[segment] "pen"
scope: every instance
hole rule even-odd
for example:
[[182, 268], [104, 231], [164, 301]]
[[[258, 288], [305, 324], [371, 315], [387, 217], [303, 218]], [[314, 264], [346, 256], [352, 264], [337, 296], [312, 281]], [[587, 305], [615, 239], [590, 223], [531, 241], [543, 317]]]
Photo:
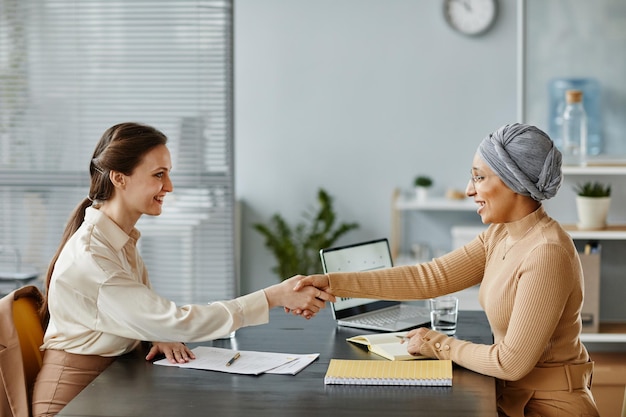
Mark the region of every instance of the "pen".
[[410, 339], [409, 337], [405, 336], [396, 335], [396, 337], [397, 337], [401, 339], [402, 339], [403, 343], [405, 341], [409, 341]]
[[240, 357], [240, 353], [238, 351], [226, 364], [226, 366], [230, 366]]

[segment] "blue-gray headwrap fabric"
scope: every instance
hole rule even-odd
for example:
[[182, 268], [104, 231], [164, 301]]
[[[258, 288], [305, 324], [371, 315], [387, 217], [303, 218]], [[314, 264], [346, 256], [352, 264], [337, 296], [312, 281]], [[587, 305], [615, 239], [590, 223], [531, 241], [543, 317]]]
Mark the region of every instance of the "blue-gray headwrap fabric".
[[516, 123], [503, 126], [483, 139], [478, 149], [479, 155], [507, 186], [517, 193], [522, 195], [529, 196], [538, 201], [551, 198], [556, 194], [562, 182], [562, 173], [561, 169], [562, 157], [561, 153], [554, 145], [552, 141], [546, 133], [534, 126]]

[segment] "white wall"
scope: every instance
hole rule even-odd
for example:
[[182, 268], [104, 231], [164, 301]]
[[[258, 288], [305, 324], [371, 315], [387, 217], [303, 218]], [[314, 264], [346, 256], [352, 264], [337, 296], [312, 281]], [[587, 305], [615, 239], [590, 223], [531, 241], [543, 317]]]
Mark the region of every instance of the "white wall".
[[447, 187], [465, 188], [473, 155], [480, 140], [501, 125], [516, 121], [516, 6], [514, 1], [500, 1], [499, 19], [491, 31], [478, 38], [463, 37], [448, 28], [442, 16], [442, 0], [236, 0], [235, 5], [235, 116], [236, 195], [243, 202], [242, 225], [242, 292], [247, 292], [278, 282], [269, 269], [275, 264], [261, 237], [250, 225], [265, 220], [278, 211], [291, 222], [299, 221], [305, 207], [314, 203], [317, 189], [322, 186], [333, 196], [340, 220], [360, 222], [361, 228], [345, 237], [342, 243], [391, 235], [391, 196], [395, 187], [409, 188], [414, 176], [423, 173], [435, 177], [435, 193], [443, 194]]

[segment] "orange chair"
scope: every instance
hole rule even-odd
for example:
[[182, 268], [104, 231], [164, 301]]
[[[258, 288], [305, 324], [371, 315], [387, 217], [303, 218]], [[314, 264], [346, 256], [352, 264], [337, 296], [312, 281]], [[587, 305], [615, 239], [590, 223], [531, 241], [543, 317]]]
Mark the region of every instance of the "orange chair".
[[42, 353], [39, 349], [43, 342], [43, 329], [38, 310], [39, 306], [37, 301], [31, 297], [23, 297], [15, 300], [13, 304], [13, 317], [20, 344], [26, 380], [26, 388], [29, 395], [29, 405], [32, 395], [32, 389], [38, 373], [42, 365]]
[[31, 413], [32, 392], [35, 380], [42, 366], [42, 353], [38, 350], [43, 341], [44, 327], [39, 311], [45, 301], [41, 292], [37, 287], [30, 285], [13, 291], [5, 297], [0, 298], [0, 381], [2, 385], [0, 389], [0, 417], [29, 417]]

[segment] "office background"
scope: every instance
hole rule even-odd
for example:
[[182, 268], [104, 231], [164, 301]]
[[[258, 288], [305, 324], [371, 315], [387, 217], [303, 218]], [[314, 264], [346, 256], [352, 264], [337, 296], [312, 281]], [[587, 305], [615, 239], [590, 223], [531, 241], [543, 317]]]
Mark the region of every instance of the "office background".
[[[611, 140], [609, 149], [624, 153], [625, 64], [626, 4], [621, 0], [500, 0], [497, 22], [487, 34], [474, 38], [462, 36], [446, 26], [440, 0], [233, 0], [195, 0], [188, 2], [83, 0], [77, 3], [52, 0], [0, 0], [0, 153], [1, 239], [22, 248], [25, 262], [35, 260], [44, 271], [68, 213], [85, 194], [83, 154], [89, 154], [98, 135], [111, 124], [129, 118], [153, 124], [167, 132], [175, 161], [176, 190], [159, 219], [141, 219], [142, 251], [157, 291], [179, 302], [199, 302], [246, 293], [278, 281], [271, 271], [275, 261], [252, 226], [279, 211], [287, 220], [297, 223], [306, 207], [314, 204], [317, 189], [323, 186], [334, 198], [340, 221], [357, 221], [362, 228], [344, 237], [340, 243], [391, 235], [393, 189], [410, 190], [413, 178], [421, 173], [435, 178], [433, 195], [442, 195], [447, 188], [465, 189], [473, 153], [483, 137], [501, 125], [519, 120], [521, 98], [527, 119], [545, 129], [546, 76], [597, 76], [608, 89]], [[626, 318], [622, 257], [626, 243], [615, 241], [603, 244], [601, 316], [608, 320]], [[479, 224], [478, 215], [470, 211], [463, 213], [409, 213], [415, 221], [402, 244], [421, 240], [442, 251], [450, 247], [450, 225], [458, 222]], [[14, 137], [3, 129], [13, 98], [12, 91], [28, 92], [38, 119], [31, 112]], [[527, 3], [529, 22], [527, 89], [519, 96], [519, 4]], [[241, 285], [233, 282], [231, 207], [233, 197], [241, 203], [240, 247]], [[548, 204], [548, 211], [560, 221], [576, 220], [571, 185], [565, 183], [560, 201]], [[610, 220], [624, 224], [624, 177], [613, 176], [615, 196]], [[11, 172], [17, 155], [32, 164]], [[230, 73], [231, 33], [234, 50], [234, 81]], [[603, 368], [613, 385], [614, 364]], [[234, 135], [231, 130], [230, 106], [234, 106]], [[37, 152], [13, 152], [29, 145]], [[93, 119], [89, 125], [74, 123], [87, 117]], [[621, 399], [623, 384], [613, 387]], [[594, 376], [596, 386], [601, 383], [601, 371]], [[22, 50], [30, 51], [28, 57], [12, 53]], [[624, 350], [621, 344], [601, 349]], [[235, 196], [230, 189], [231, 177], [235, 182]], [[229, 162], [234, 154], [234, 176]]]
[[[303, 210], [314, 203], [317, 189], [322, 186], [333, 196], [340, 221], [357, 221], [362, 227], [343, 238], [340, 243], [389, 236], [391, 227], [391, 200], [394, 187], [411, 188], [413, 179], [418, 174], [431, 175], [435, 180], [433, 193], [443, 194], [448, 187], [464, 190], [475, 150], [483, 137], [503, 124], [516, 121], [517, 15], [515, 1], [499, 1], [499, 15], [494, 27], [483, 36], [472, 38], [455, 33], [444, 21], [442, 1], [310, 0], [237, 0], [235, 4], [235, 190], [242, 203], [242, 289], [246, 292], [277, 281], [270, 271], [274, 261], [261, 236], [250, 227], [254, 222], [265, 221], [278, 210], [290, 221], [299, 221]], [[449, 246], [448, 232], [435, 233], [436, 224], [425, 223], [425, 236], [433, 237], [432, 246]]]
[[[70, 3], [47, 0], [0, 0], [0, 92], [3, 120], [0, 135], [0, 191], [3, 208], [0, 230], [3, 242], [21, 248], [23, 260], [45, 270], [69, 212], [85, 194], [84, 163], [101, 131], [123, 119], [140, 120], [162, 128], [169, 137], [175, 163], [176, 190], [159, 219], [142, 218], [142, 250], [157, 290], [178, 302], [204, 302], [258, 289], [278, 281], [271, 271], [275, 261], [252, 226], [278, 212], [291, 222], [299, 221], [305, 208], [312, 206], [320, 186], [332, 194], [340, 221], [357, 221], [361, 226], [338, 243], [391, 235], [392, 195], [396, 187], [408, 192], [416, 174], [431, 175], [436, 180], [432, 194], [442, 196], [447, 188], [464, 189], [473, 153], [482, 138], [502, 124], [517, 121], [522, 107], [531, 122], [545, 128], [545, 76], [598, 76], [609, 99], [607, 131], [613, 134], [610, 150], [623, 149], [624, 69], [625, 7], [620, 0], [589, 3], [583, 0], [499, 0], [498, 20], [489, 32], [473, 39], [450, 30], [443, 17], [443, 0], [339, 0], [266, 0], [155, 2], [143, 13], [144, 2], [125, 1], [112, 6], [99, 0]], [[407, 213], [413, 222], [403, 235], [404, 251], [415, 241], [425, 241], [437, 251], [451, 248], [450, 225], [461, 223], [481, 224], [475, 212], [454, 213]], [[617, 241], [603, 247], [603, 286], [605, 318], [624, 318], [619, 294], [623, 293], [620, 258], [625, 243]], [[241, 286], [233, 282], [231, 200], [241, 201], [240, 247]], [[556, 205], [550, 200], [548, 209], [560, 221], [575, 222], [572, 187], [565, 183]], [[615, 176], [612, 222], [624, 223], [624, 181]], [[528, 5], [529, 44], [523, 50], [519, 44], [520, 3]], [[520, 50], [528, 52], [527, 89], [518, 89]], [[234, 84], [231, 79], [231, 34], [234, 51]], [[19, 123], [7, 125], [7, 108]], [[231, 105], [234, 109], [234, 135], [231, 128]], [[234, 153], [234, 175], [229, 164]]]
[[[270, 269], [276, 262], [251, 224], [265, 222], [277, 211], [289, 221], [298, 223], [305, 208], [314, 204], [316, 190], [322, 186], [334, 197], [339, 220], [359, 222], [361, 228], [345, 236], [339, 243], [391, 236], [392, 194], [395, 187], [410, 191], [414, 176], [424, 174], [434, 177], [433, 194], [443, 195], [448, 188], [464, 190], [473, 154], [482, 138], [503, 124], [518, 121], [519, 46], [518, 41], [519, 1], [500, 1], [497, 22], [487, 34], [473, 38], [460, 35], [449, 28], [442, 15], [442, 1], [322, 1], [238, 0], [235, 4], [235, 192], [242, 205], [241, 250], [241, 286], [244, 293], [277, 282]], [[532, 0], [525, 2], [529, 30], [525, 52], [531, 68], [525, 68], [525, 119], [547, 130], [547, 80], [551, 77], [596, 76], [602, 81], [607, 104], [606, 148], [624, 155], [624, 142], [619, 132], [623, 132], [623, 71], [626, 60], [618, 45], [626, 34], [620, 25], [626, 13], [619, 1], [611, 0], [591, 5], [581, 1], [554, 1], [548, 5]], [[428, 241], [434, 251], [451, 248], [450, 226], [455, 223], [481, 225], [475, 212], [452, 215], [438, 213], [408, 215], [416, 218], [402, 243], [405, 251], [414, 242]], [[612, 241], [603, 243], [602, 284], [603, 301], [601, 316], [610, 320], [625, 316], [619, 297], [623, 290], [620, 256], [626, 249], [624, 242]], [[572, 179], [567, 179], [558, 198], [545, 204], [552, 215], [562, 222], [576, 222]], [[624, 223], [624, 191], [621, 177], [613, 177], [614, 199], [609, 220]]]

